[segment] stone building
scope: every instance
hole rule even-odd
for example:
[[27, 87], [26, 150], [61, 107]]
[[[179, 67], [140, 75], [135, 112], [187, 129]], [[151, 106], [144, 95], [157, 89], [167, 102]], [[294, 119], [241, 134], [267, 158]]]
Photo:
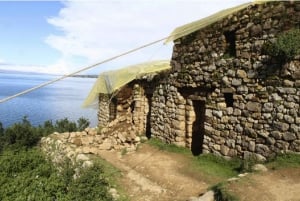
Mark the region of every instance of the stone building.
[[153, 93], [151, 115], [151, 135], [170, 143], [174, 143], [180, 146], [190, 147], [194, 155], [202, 153], [212, 153], [223, 156], [247, 158], [253, 156], [263, 160], [279, 152], [300, 152], [300, 58], [296, 56], [291, 61], [282, 63], [263, 52], [264, 44], [270, 41], [274, 41], [282, 34], [294, 28], [300, 28], [300, 1], [265, 1], [258, 1], [222, 11], [206, 18], [178, 28], [171, 34], [169, 41], [174, 41], [174, 45], [170, 72], [166, 79], [160, 81]]
[[84, 104], [84, 107], [98, 100], [99, 111], [98, 112], [98, 128], [110, 128], [111, 131], [118, 129], [118, 131], [127, 133], [126, 131], [134, 133], [133, 135], [144, 133], [150, 135], [150, 108], [153, 91], [156, 87], [156, 84], [162, 75], [170, 69], [170, 61], [155, 61], [143, 63], [100, 74], [94, 86]]

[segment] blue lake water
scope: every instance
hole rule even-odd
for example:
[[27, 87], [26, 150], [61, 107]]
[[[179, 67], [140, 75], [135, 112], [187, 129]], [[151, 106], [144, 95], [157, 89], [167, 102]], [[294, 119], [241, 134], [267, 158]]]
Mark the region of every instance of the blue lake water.
[[[97, 108], [82, 108], [81, 105], [88, 94], [92, 86], [96, 80], [95, 78], [87, 78], [71, 77], [24, 95], [23, 95], [0, 104], [0, 122], [6, 127], [22, 120], [25, 115], [34, 126], [41, 124], [47, 120], [51, 120], [54, 122], [60, 119], [67, 118], [75, 122], [78, 118], [83, 117], [89, 119], [92, 127], [97, 125]], [[49, 75], [26, 74], [4, 73], [0, 73], [0, 99], [10, 96], [45, 82], [56, 78], [55, 76]]]

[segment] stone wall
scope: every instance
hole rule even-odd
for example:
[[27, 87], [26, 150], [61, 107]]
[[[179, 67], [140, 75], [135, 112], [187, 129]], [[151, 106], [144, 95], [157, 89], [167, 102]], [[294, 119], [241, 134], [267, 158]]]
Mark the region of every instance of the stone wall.
[[145, 134], [146, 130], [149, 125], [147, 120], [149, 117], [149, 106], [153, 90], [152, 84], [148, 82], [144, 79], [137, 79], [128, 84], [115, 93], [113, 97], [109, 95], [105, 94], [99, 94], [99, 110], [98, 115], [99, 121], [98, 128], [117, 128], [124, 127], [123, 131], [133, 130], [137, 133], [141, 134]]
[[254, 155], [260, 159], [264, 159], [276, 153], [289, 151], [300, 152], [300, 62], [298, 58], [291, 62], [282, 65], [262, 51], [263, 44], [269, 41], [274, 41], [278, 35], [294, 27], [300, 27], [300, 2], [269, 2], [264, 4], [250, 6], [246, 9], [233, 14], [216, 23], [175, 41], [172, 60], [172, 70], [168, 78], [162, 81], [155, 91], [152, 100], [152, 110], [151, 115], [152, 135], [168, 142], [188, 147], [196, 154], [208, 152], [231, 157], [247, 157]]

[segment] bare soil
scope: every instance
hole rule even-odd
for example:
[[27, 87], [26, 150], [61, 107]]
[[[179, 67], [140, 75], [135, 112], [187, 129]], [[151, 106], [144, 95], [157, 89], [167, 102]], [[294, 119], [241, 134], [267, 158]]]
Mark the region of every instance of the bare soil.
[[[206, 192], [207, 188], [215, 184], [203, 178], [203, 174], [195, 172], [187, 171], [189, 163], [189, 159], [181, 154], [172, 153], [160, 150], [147, 144], [142, 144], [136, 152], [122, 154], [116, 151], [100, 151], [99, 155], [117, 168], [121, 170], [123, 177], [119, 178], [121, 183], [131, 201], [182, 201], [187, 200], [191, 197], [196, 197]], [[230, 182], [226, 185], [227, 191], [238, 196], [241, 201], [300, 201], [300, 168], [288, 168], [277, 170], [271, 170], [261, 173], [252, 173], [238, 180]]]
[[287, 168], [283, 169], [275, 170], [270, 170], [266, 172], [260, 173], [251, 174], [244, 178], [236, 182], [233, 182], [228, 185], [227, 188], [229, 192], [236, 195], [242, 201], [300, 201], [300, 168]]
[[194, 196], [198, 196], [206, 191], [208, 184], [206, 183], [197, 176], [196, 178], [191, 175], [193, 174], [184, 174], [184, 170], [188, 164], [187, 158], [179, 154], [171, 153], [159, 150], [146, 144], [141, 145], [138, 150], [139, 151], [122, 155], [121, 152], [109, 151], [103, 151], [99, 152], [100, 156], [122, 171], [123, 175], [121, 179], [121, 184], [124, 188], [132, 201], [181, 201], [186, 200], [190, 197]]

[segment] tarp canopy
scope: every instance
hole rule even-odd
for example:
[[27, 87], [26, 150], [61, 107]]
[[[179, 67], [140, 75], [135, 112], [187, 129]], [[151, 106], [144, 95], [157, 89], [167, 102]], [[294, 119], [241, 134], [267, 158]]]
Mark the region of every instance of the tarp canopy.
[[251, 2], [247, 3], [220, 11], [214, 14], [204, 18], [187, 24], [176, 28], [170, 35], [166, 40], [165, 43], [167, 43], [171, 41], [175, 41], [177, 39], [187, 35], [201, 29], [206, 27], [216, 22], [221, 20], [229, 15], [237, 12], [246, 8], [251, 5], [260, 4], [271, 1], [272, 0], [258, 0]]
[[170, 60], [160, 60], [158, 61], [153, 61], [134, 65], [123, 68], [117, 70], [104, 72], [99, 75], [92, 89], [83, 104], [83, 107], [87, 107], [96, 101], [98, 97], [99, 93], [107, 94], [111, 94], [133, 80], [137, 79], [144, 75], [150, 74], [161, 71], [170, 69]]

